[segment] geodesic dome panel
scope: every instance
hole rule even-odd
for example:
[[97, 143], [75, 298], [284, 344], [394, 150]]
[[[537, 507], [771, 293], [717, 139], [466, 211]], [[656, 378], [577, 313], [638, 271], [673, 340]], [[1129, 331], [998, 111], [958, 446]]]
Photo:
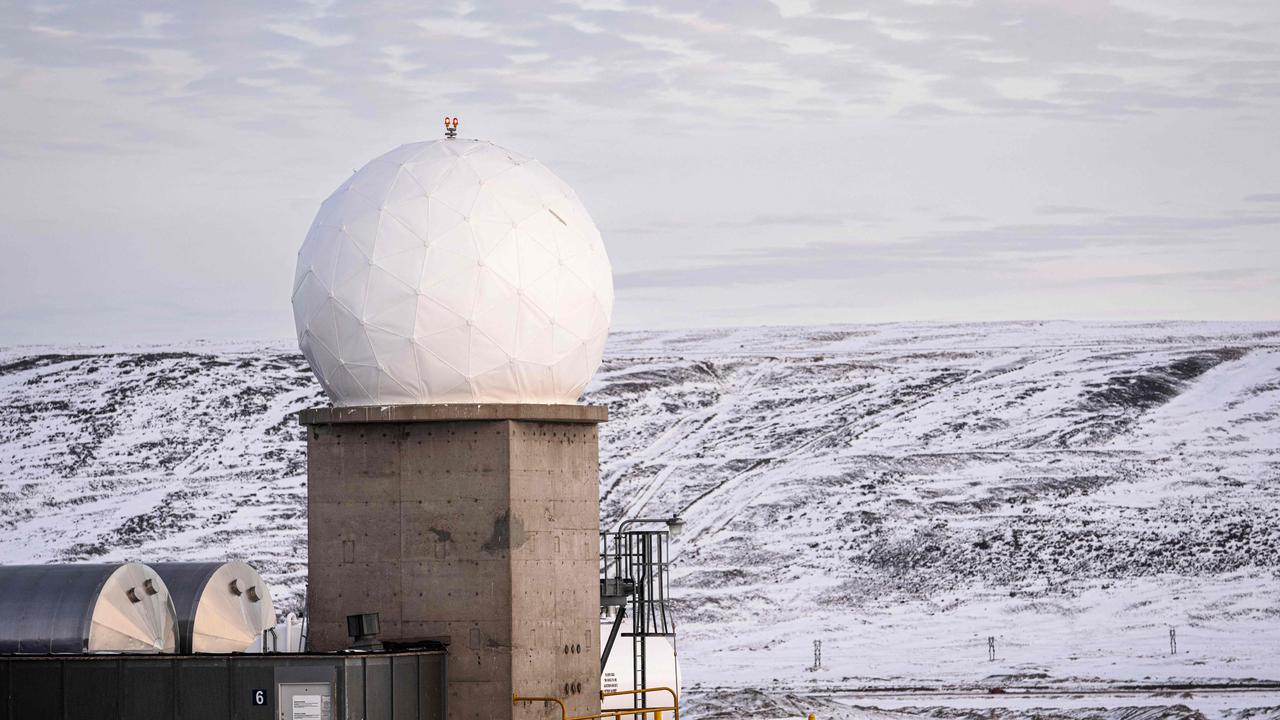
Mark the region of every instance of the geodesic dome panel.
[[600, 362], [613, 304], [612, 270], [599, 232], [573, 190], [539, 163], [488, 142], [451, 139], [404, 145], [366, 164], [324, 201], [298, 254], [292, 301], [300, 348], [335, 406], [432, 403], [575, 403]]

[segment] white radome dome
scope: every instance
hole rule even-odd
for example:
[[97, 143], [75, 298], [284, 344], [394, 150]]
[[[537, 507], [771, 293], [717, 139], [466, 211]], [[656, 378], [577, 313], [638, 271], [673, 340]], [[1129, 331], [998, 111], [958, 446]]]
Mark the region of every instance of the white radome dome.
[[292, 301], [300, 349], [336, 406], [442, 403], [575, 403], [600, 363], [611, 317], [613, 298], [611, 268], [599, 231], [572, 189], [537, 162], [485, 141], [449, 139], [404, 145], [366, 164], [324, 201], [298, 254]]

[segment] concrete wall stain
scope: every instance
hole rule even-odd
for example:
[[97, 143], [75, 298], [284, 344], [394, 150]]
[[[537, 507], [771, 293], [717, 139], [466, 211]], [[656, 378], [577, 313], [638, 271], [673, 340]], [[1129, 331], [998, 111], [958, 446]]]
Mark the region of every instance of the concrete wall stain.
[[495, 554], [523, 546], [528, 541], [523, 522], [519, 517], [512, 517], [510, 509], [495, 518], [493, 530], [488, 540], [482, 545], [482, 549], [489, 554]]

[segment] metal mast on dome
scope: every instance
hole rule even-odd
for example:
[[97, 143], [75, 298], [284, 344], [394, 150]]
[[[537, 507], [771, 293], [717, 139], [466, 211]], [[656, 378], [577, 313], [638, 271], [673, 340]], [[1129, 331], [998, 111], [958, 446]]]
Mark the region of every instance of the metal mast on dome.
[[457, 134], [457, 130], [459, 122], [457, 117], [450, 118], [446, 116], [444, 119], [444, 123], [446, 139], [455, 139]]

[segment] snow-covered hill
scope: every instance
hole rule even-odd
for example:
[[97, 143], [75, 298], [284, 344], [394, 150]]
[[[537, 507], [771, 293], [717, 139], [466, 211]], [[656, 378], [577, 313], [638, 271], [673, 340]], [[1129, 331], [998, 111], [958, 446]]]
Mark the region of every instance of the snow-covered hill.
[[[680, 512], [689, 526], [676, 542], [681, 654], [687, 680], [705, 687], [842, 687], [911, 682], [1280, 677], [1280, 324], [904, 324], [615, 334], [587, 400], [609, 405], [613, 420], [602, 428], [602, 500], [606, 519]], [[298, 607], [306, 579], [304, 449], [293, 412], [325, 402], [300, 356], [284, 344], [153, 348], [11, 348], [0, 351], [0, 561], [246, 557], [278, 584], [280, 605]], [[814, 641], [821, 641], [821, 664], [814, 670]], [[1176, 632], [1178, 654], [1170, 655], [1170, 628]]]

